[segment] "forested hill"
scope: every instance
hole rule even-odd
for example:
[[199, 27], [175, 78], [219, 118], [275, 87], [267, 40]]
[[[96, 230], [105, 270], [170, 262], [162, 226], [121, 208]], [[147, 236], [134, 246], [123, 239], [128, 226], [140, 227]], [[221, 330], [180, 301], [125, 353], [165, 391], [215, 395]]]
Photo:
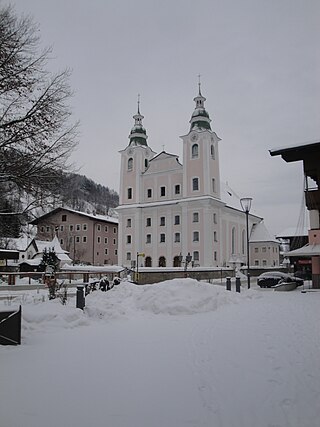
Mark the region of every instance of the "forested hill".
[[[18, 237], [24, 230], [26, 225], [33, 219], [57, 207], [68, 207], [79, 211], [113, 216], [115, 213], [114, 208], [118, 207], [119, 199], [117, 192], [97, 183], [83, 175], [72, 173], [62, 175], [61, 183], [55, 190], [55, 196], [45, 199], [39, 198], [37, 208], [30, 210], [25, 209], [27, 197], [25, 193], [16, 191], [12, 188], [4, 184], [0, 185], [0, 248], [2, 238]], [[22, 214], [13, 215], [12, 213], [19, 213], [20, 211]]]
[[106, 215], [106, 214], [110, 213], [110, 209], [117, 207], [119, 203], [119, 197], [117, 192], [102, 185], [97, 183], [83, 175], [75, 174], [67, 174], [61, 192], [61, 200], [63, 205], [79, 211], [94, 211], [98, 214]]

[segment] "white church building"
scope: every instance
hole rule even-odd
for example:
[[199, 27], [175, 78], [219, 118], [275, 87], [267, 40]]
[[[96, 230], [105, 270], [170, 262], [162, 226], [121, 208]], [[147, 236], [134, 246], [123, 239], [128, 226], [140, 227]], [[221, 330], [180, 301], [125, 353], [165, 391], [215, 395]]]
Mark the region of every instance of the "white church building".
[[[181, 137], [183, 146], [182, 164], [177, 156], [163, 151], [158, 154], [148, 145], [146, 131], [142, 123], [143, 117], [140, 113], [139, 102], [137, 114], [133, 116], [135, 122], [129, 136], [129, 144], [125, 149], [120, 151], [121, 157], [120, 188], [120, 203], [117, 209], [119, 216], [118, 264], [130, 268], [139, 255], [139, 266], [143, 263], [144, 267], [179, 267], [187, 255], [194, 266], [209, 267], [239, 267], [245, 264], [247, 259], [246, 226], [246, 217], [241, 207], [239, 197], [226, 185], [220, 183], [219, 150], [220, 139], [211, 128], [211, 120], [205, 108], [206, 97], [202, 96], [199, 83], [199, 94], [194, 98], [195, 108], [191, 117], [189, 131]], [[250, 265], [278, 266], [279, 254], [279, 243], [272, 241], [267, 243], [275, 248], [264, 252], [260, 257], [250, 248]], [[257, 228], [263, 223], [261, 217], [250, 213], [248, 218], [249, 230], [255, 229], [257, 236]]]

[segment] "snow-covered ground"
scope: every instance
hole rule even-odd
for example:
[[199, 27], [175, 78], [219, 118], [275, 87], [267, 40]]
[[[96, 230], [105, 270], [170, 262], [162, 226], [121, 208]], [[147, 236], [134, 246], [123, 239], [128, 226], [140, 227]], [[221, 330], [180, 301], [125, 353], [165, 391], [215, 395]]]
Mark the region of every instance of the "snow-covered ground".
[[[319, 320], [320, 292], [301, 293], [301, 288], [291, 292], [275, 292], [269, 289], [242, 290], [241, 294], [227, 291], [221, 286], [185, 279], [165, 282], [153, 285], [139, 286], [124, 282], [105, 293], [97, 291], [87, 296], [85, 312], [75, 308], [75, 299], [71, 298], [65, 307], [58, 300], [48, 301], [41, 292], [27, 291], [11, 307], [22, 301], [22, 346], [0, 346], [0, 427], [94, 427], [98, 426], [123, 427], [318, 427], [320, 423], [320, 325]], [[1, 300], [0, 309], [8, 309], [7, 300]]]

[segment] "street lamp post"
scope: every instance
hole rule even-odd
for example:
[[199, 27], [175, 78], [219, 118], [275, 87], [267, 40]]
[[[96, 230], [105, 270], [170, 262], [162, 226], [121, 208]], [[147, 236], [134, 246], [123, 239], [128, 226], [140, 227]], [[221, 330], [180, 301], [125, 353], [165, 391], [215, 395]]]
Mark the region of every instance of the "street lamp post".
[[250, 289], [250, 263], [249, 244], [249, 225], [248, 221], [249, 213], [251, 208], [252, 198], [248, 197], [244, 198], [241, 198], [240, 201], [242, 209], [245, 212], [246, 216], [246, 226], [247, 246], [247, 277], [248, 289]]

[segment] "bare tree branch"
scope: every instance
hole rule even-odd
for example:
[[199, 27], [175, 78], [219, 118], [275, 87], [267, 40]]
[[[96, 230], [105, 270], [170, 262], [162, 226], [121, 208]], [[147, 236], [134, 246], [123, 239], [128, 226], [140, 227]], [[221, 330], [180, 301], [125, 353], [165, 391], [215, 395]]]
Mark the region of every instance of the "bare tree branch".
[[63, 174], [71, 169], [68, 160], [70, 155], [77, 145], [78, 135], [78, 123], [70, 123], [71, 111], [68, 103], [72, 94], [69, 84], [70, 70], [65, 70], [53, 75], [46, 68], [52, 48], [41, 50], [38, 27], [30, 17], [17, 17], [12, 6], [0, 6], [0, 200], [10, 196], [10, 200], [15, 196], [21, 198], [23, 194], [27, 195], [30, 201], [16, 211], [8, 212], [7, 206], [3, 213], [0, 205], [0, 215], [22, 215], [38, 206], [43, 206], [47, 200], [52, 199], [60, 186]]

